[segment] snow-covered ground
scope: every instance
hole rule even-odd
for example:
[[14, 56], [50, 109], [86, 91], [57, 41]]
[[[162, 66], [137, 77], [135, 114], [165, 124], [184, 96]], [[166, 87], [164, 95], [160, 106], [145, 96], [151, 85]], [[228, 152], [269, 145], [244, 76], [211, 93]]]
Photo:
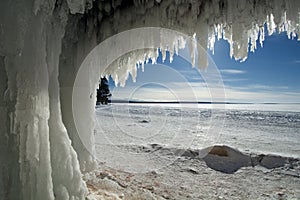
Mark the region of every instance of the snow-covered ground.
[[94, 200], [105, 199], [126, 199], [130, 200], [135, 199], [139, 200], [148, 199], [176, 199], [180, 200], [219, 199], [236, 199], [240, 200], [253, 199], [277, 199], [298, 200], [300, 197], [300, 190], [299, 188], [300, 180], [299, 176], [295, 176], [293, 171], [298, 170], [299, 174], [299, 162], [298, 169], [277, 168], [272, 170], [268, 170], [262, 167], [245, 167], [233, 174], [228, 174], [219, 172], [207, 167], [205, 162], [201, 160], [182, 157], [178, 159], [167, 167], [146, 173], [131, 173], [124, 171], [111, 168], [104, 163], [100, 163], [98, 170], [92, 174], [85, 176], [90, 193], [88, 199]]
[[[300, 192], [299, 188], [300, 180], [300, 112], [290, 112], [288, 104], [284, 109], [282, 105], [268, 105], [261, 110], [262, 105], [245, 107], [245, 105], [226, 105], [226, 110], [222, 110], [220, 104], [217, 109], [211, 109], [211, 105], [207, 106], [184, 105], [148, 104], [114, 104], [96, 108], [97, 128], [95, 133], [96, 147], [96, 155], [99, 162], [98, 170], [85, 177], [90, 190], [90, 199], [189, 199], [300, 199]], [[281, 107], [281, 111], [275, 111], [277, 106]], [[300, 110], [294, 105], [294, 111]]]
[[[240, 105], [242, 109], [238, 109], [238, 105], [226, 105], [226, 110], [222, 110], [220, 105], [210, 105], [206, 109], [202, 104], [200, 109], [197, 105], [173, 105], [153, 104], [149, 105], [119, 104], [113, 104], [97, 108], [96, 112], [97, 118], [97, 132], [95, 136], [97, 147], [124, 145], [139, 145], [158, 144], [170, 147], [189, 149], [187, 148], [200, 149], [218, 144], [224, 144], [241, 151], [252, 153], [275, 154], [300, 158], [300, 112], [295, 112], [289, 111], [286, 105], [286, 111], [283, 111], [283, 105], [266, 105], [262, 111], [263, 105]], [[298, 111], [300, 106], [295, 104], [294, 111]], [[281, 108], [281, 111], [274, 111], [277, 107]], [[216, 107], [218, 109], [210, 109]], [[98, 154], [99, 157], [103, 156]]]

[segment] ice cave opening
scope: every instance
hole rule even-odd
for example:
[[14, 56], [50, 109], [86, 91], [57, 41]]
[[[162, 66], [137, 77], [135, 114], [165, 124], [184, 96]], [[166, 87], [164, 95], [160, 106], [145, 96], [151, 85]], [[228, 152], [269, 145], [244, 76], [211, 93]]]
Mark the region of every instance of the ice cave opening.
[[[81, 175], [95, 168], [96, 163], [89, 151], [93, 151], [92, 138], [93, 128], [94, 94], [99, 73], [109, 74], [122, 83], [126, 80], [128, 72], [135, 76], [135, 63], [145, 61], [145, 56], [155, 58], [157, 48], [167, 49], [175, 47], [174, 52], [183, 45], [182, 34], [192, 36], [191, 49], [198, 49], [196, 45], [213, 50], [215, 40], [223, 37], [230, 45], [230, 55], [240, 61], [247, 57], [249, 44], [251, 52], [256, 49], [256, 41], [259, 40], [262, 46], [264, 39], [264, 24], [266, 24], [269, 33], [287, 31], [288, 37], [293, 38], [300, 32], [300, 2], [296, 0], [241, 1], [221, 0], [206, 1], [134, 0], [127, 2], [119, 0], [113, 1], [70, 0], [44, 1], [31, 0], [27, 2], [17, 1], [1, 1], [0, 6], [0, 109], [0, 121], [1, 125], [0, 136], [0, 196], [4, 199], [84, 199], [88, 189]], [[140, 32], [148, 29], [143, 27], [164, 27], [155, 32], [147, 31], [106, 42], [108, 38], [122, 32], [137, 28]], [[123, 61], [120, 56], [133, 50], [139, 50], [128, 56], [123, 69], [116, 63], [104, 69], [93, 69], [100, 66], [107, 66], [115, 60]], [[81, 140], [78, 131], [87, 133], [86, 140]], [[203, 62], [200, 66], [205, 67], [207, 63], [204, 56], [198, 54]], [[86, 111], [78, 120], [78, 113], [74, 112], [74, 105], [77, 111]], [[94, 60], [89, 58], [92, 54], [99, 56]], [[89, 144], [90, 150], [86, 150], [83, 143]], [[174, 36], [170, 29], [175, 30], [178, 34]], [[88, 68], [81, 68], [83, 62]], [[196, 54], [191, 53], [192, 61]], [[98, 49], [98, 44], [105, 48]], [[162, 30], [168, 33], [160, 34]]]
[[[190, 37], [179, 32], [168, 29], [152, 27], [133, 29], [114, 35], [98, 45], [91, 51], [82, 63], [76, 75], [73, 89], [72, 104], [72, 111], [75, 128], [81, 141], [90, 153], [94, 152], [93, 147], [92, 133], [94, 133], [95, 121], [94, 117], [96, 96], [95, 92], [98, 85], [100, 76], [111, 76], [117, 85], [125, 86], [125, 83], [130, 75], [135, 82], [138, 64], [143, 68], [144, 62], [148, 62], [150, 58], [154, 65], [159, 55], [159, 49], [162, 49], [162, 59], [165, 60], [167, 52], [170, 54], [169, 58], [172, 62], [174, 54], [178, 55], [193, 66], [197, 65], [199, 68], [206, 69], [205, 72], [198, 71], [199, 75], [204, 79], [210, 94], [212, 102], [225, 101], [225, 97], [222, 79], [218, 69], [211, 58], [207, 55], [207, 51], [195, 40], [195, 37]], [[190, 49], [188, 54], [183, 54], [179, 55], [179, 49], [188, 48]], [[177, 93], [178, 102], [184, 97]], [[175, 71], [169, 70], [169, 75], [175, 75]], [[173, 87], [168, 87], [171, 91], [175, 91]], [[195, 96], [193, 102], [198, 102]], [[192, 89], [189, 93], [193, 93]]]

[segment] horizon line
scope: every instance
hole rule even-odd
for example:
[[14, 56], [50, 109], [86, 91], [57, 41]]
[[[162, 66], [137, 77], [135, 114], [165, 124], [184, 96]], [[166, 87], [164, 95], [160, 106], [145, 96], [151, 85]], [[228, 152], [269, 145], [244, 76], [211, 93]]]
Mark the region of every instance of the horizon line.
[[147, 104], [145, 103], [152, 104], [264, 104], [268, 105], [281, 104], [300, 104], [300, 102], [263, 102], [259, 103], [253, 102], [220, 102], [202, 101], [153, 101], [135, 100], [109, 100], [109, 103], [136, 103]]

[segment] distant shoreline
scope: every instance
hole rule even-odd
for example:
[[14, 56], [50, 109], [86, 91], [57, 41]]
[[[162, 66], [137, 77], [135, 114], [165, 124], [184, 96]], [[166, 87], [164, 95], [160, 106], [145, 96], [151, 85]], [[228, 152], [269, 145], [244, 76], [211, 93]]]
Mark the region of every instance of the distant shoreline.
[[300, 104], [300, 102], [298, 103], [276, 103], [272, 102], [260, 103], [242, 102], [209, 102], [201, 101], [197, 102], [183, 101], [135, 101], [129, 100], [131, 101], [125, 100], [109, 100], [108, 102], [113, 104], [116, 103], [120, 103], [145, 104], [236, 104], [253, 105], [274, 105], [289, 104], [291, 105]]

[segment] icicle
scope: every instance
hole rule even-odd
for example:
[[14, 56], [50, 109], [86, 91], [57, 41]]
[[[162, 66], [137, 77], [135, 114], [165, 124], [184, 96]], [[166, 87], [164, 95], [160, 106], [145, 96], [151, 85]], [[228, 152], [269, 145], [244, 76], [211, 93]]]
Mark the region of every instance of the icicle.
[[166, 54], [167, 50], [165, 49], [163, 49], [161, 50], [162, 54], [162, 62], [164, 62], [166, 58]]
[[214, 47], [215, 41], [216, 35], [215, 37], [215, 32], [212, 31], [208, 37], [208, 42], [209, 40], [208, 47], [211, 52], [212, 50], [213, 55], [214, 53]]
[[274, 21], [274, 17], [273, 14], [269, 14], [271, 15], [267, 17], [267, 24], [268, 30], [268, 34], [271, 35], [276, 31], [276, 25]]
[[263, 26], [260, 28], [260, 36], [259, 41], [262, 48], [263, 46], [263, 42], [265, 39], [265, 30]]

